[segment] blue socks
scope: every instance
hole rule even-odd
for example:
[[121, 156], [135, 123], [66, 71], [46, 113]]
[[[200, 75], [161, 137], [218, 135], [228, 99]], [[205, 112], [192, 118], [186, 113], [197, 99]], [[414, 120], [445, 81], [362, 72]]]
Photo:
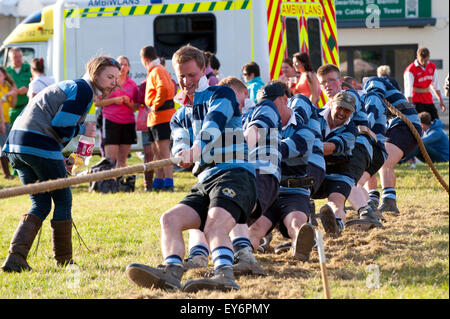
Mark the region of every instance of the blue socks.
[[232, 243], [234, 251], [236, 252], [247, 247], [250, 247], [251, 251], [253, 251], [253, 247], [250, 241], [247, 237], [245, 237], [241, 236], [243, 237], [238, 237], [233, 240]]
[[234, 259], [234, 254], [232, 250], [230, 248], [221, 246], [217, 248], [212, 251], [212, 257], [214, 264], [214, 268], [215, 270], [219, 269], [223, 267], [232, 267], [232, 266]]
[[207, 245], [202, 243], [201, 243], [192, 247], [189, 252], [189, 256], [194, 256], [198, 255], [205, 256], [207, 259], [209, 255], [209, 249]]
[[182, 266], [183, 264], [182, 259], [177, 255], [170, 255], [164, 259], [164, 264], [168, 265], [169, 264], [176, 264]]
[[159, 178], [154, 178], [153, 181], [152, 187], [155, 189], [162, 189], [164, 186], [164, 180]]
[[388, 198], [396, 200], [396, 192], [395, 188], [389, 187], [382, 189], [382, 199], [384, 198]]

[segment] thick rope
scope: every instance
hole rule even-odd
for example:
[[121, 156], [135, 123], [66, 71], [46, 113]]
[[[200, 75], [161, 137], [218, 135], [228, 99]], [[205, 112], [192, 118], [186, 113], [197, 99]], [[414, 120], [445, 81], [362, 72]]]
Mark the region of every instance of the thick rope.
[[420, 135], [417, 130], [408, 118], [398, 110], [388, 101], [385, 98], [384, 101], [390, 111], [397, 116], [403, 120], [409, 128], [419, 145], [419, 147], [428, 165], [435, 176], [445, 190], [449, 193], [449, 187], [436, 169], [427, 151]]
[[68, 178], [62, 178], [41, 182], [34, 183], [0, 190], [0, 199], [29, 194], [34, 194], [48, 192], [69, 187], [75, 185], [114, 178], [122, 176], [129, 175], [136, 173], [141, 173], [172, 165], [175, 165], [181, 162], [181, 158], [176, 157], [167, 159], [150, 162], [138, 165], [104, 171]]

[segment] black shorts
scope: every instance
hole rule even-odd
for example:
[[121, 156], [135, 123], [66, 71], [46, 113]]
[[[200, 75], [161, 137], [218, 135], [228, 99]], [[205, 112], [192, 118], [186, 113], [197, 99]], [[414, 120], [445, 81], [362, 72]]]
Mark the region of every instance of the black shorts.
[[[418, 145], [418, 143], [414, 136], [407, 125], [403, 122], [391, 128], [386, 132], [386, 143], [390, 143], [395, 145], [403, 151], [403, 157], [407, 156], [415, 150]], [[420, 135], [422, 132], [422, 128], [418, 125], [414, 124], [414, 126]]]
[[301, 194], [280, 194], [277, 200], [263, 215], [267, 218], [272, 222], [272, 227], [269, 231], [270, 233], [276, 226], [284, 237], [289, 238], [289, 233], [288, 235], [287, 229], [284, 223], [284, 219], [286, 216], [294, 211], [299, 211], [304, 213], [309, 219], [310, 213], [310, 201], [309, 197]]
[[385, 159], [383, 155], [384, 151], [379, 147], [375, 145], [373, 147], [373, 154], [372, 159], [368, 168], [366, 171], [370, 174], [371, 177], [376, 174], [383, 165], [385, 161]]
[[259, 218], [263, 214], [275, 203], [278, 198], [280, 185], [277, 179], [271, 174], [260, 174], [258, 170], [256, 175], [257, 201], [257, 206], [255, 211], [253, 211], [247, 222], [249, 226]]
[[170, 124], [169, 122], [165, 123], [162, 123], [148, 128], [150, 142], [153, 143], [154, 141], [169, 140], [171, 135], [171, 131]]
[[201, 225], [199, 229], [203, 231], [206, 221], [209, 209], [211, 208], [218, 207], [225, 209], [231, 214], [237, 223], [246, 223], [255, 205], [257, 197], [256, 190], [256, 183], [255, 178], [251, 173], [244, 169], [233, 169], [218, 175], [210, 179], [205, 182], [194, 185], [190, 192], [180, 203], [188, 206], [194, 209], [199, 215], [201, 219]]
[[129, 145], [137, 143], [137, 137], [136, 132], [135, 123], [119, 124], [108, 120], [103, 117], [102, 135], [103, 145], [118, 145], [127, 144]]
[[348, 184], [342, 181], [334, 181], [325, 178], [317, 192], [311, 197], [314, 199], [321, 199], [328, 198], [329, 195], [333, 193], [337, 193], [341, 194], [346, 197], [347, 199], [350, 194], [351, 190], [352, 187]]
[[435, 119], [439, 119], [438, 113], [434, 103], [427, 104], [419, 103], [414, 103], [417, 113], [426, 112], [428, 112], [431, 116], [431, 120], [434, 121]]
[[356, 185], [362, 176], [365, 171], [369, 168], [370, 164], [370, 156], [365, 146], [359, 143], [356, 143], [349, 161], [348, 172], [344, 175], [352, 176], [355, 181]]
[[307, 172], [307, 176], [310, 176], [315, 178], [315, 182], [313, 186], [310, 188], [311, 194], [315, 194], [318, 190], [324, 179], [325, 175], [325, 170], [322, 168], [309, 163], [306, 170]]

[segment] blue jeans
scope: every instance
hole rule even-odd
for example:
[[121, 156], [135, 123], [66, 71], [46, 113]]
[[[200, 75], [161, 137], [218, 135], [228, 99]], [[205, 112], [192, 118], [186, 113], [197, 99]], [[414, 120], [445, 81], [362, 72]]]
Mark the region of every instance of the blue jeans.
[[[15, 153], [7, 153], [8, 157], [13, 168], [17, 170], [21, 182], [25, 185], [39, 181], [43, 181], [60, 178], [67, 177], [65, 166], [63, 160], [52, 160], [32, 155]], [[43, 221], [50, 213], [53, 199], [54, 206], [53, 221], [71, 220], [72, 194], [70, 188], [65, 188], [49, 192], [29, 195], [32, 202], [32, 207], [27, 213], [37, 215]]]
[[[442, 153], [430, 146], [426, 146], [426, 150], [431, 159], [433, 163], [440, 162], [448, 162], [448, 158], [442, 155]], [[417, 147], [411, 154], [402, 160], [402, 162], [405, 162], [414, 157], [417, 157], [420, 161], [425, 162], [427, 162], [426, 161], [419, 147]]]

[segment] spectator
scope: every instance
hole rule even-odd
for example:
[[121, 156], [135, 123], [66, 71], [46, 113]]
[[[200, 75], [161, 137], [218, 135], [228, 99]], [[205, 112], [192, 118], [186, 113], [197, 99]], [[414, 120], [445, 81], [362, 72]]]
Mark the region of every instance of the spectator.
[[[178, 84], [176, 82], [172, 77], [171, 80], [174, 85], [174, 95], [178, 94], [177, 93], [178, 88]], [[165, 68], [166, 68], [166, 59], [163, 57], [159, 57], [161, 65]], [[145, 91], [144, 93], [144, 98], [145, 100]], [[145, 105], [145, 101], [144, 100], [144, 105]]]
[[[433, 162], [449, 162], [449, 138], [443, 129], [446, 125], [440, 120], [436, 118], [433, 122], [431, 119], [431, 115], [427, 112], [420, 112], [419, 115], [423, 132], [422, 140], [424, 144], [428, 154]], [[417, 157], [420, 161], [425, 162], [425, 158], [418, 147], [416, 150], [405, 159], [405, 161], [412, 158]]]
[[300, 53], [301, 52], [294, 54], [293, 59], [294, 66], [296, 70], [300, 75], [298, 82], [293, 90], [293, 94], [302, 94], [308, 97], [313, 105], [317, 105], [320, 98], [320, 88], [319, 81], [316, 74], [313, 69], [310, 58], [308, 54], [304, 52]]
[[213, 86], [217, 85], [219, 81], [216, 75], [215, 70], [212, 66], [214, 64], [217, 69], [220, 68], [220, 63], [214, 54], [208, 51], [207, 51], [203, 54], [205, 54], [205, 58], [206, 66], [205, 73], [208, 80], [209, 86]]
[[414, 103], [417, 113], [425, 111], [431, 114], [432, 120], [439, 118], [436, 108], [433, 102], [431, 91], [433, 91], [438, 98], [442, 112], [445, 112], [446, 108], [440, 92], [436, 69], [436, 67], [434, 63], [430, 61], [430, 51], [426, 48], [422, 47], [417, 50], [417, 59], [405, 69], [404, 78], [405, 96], [409, 102]]
[[29, 99], [33, 98], [37, 94], [46, 87], [54, 83], [53, 77], [49, 77], [45, 75], [45, 71], [44, 60], [43, 58], [33, 58], [31, 62], [31, 67], [32, 81], [30, 82], [28, 91], [27, 95]]
[[[142, 47], [140, 54], [142, 63], [147, 70], [145, 105], [151, 109], [148, 118], [148, 124], [150, 135], [150, 141], [155, 144], [154, 149], [155, 160], [160, 160], [170, 158], [170, 136], [171, 132], [170, 125], [170, 120], [175, 112], [174, 101], [173, 101], [175, 89], [169, 73], [160, 63], [160, 61], [156, 54], [156, 50], [151, 46]], [[173, 166], [168, 166], [157, 170], [156, 169], [152, 187], [156, 191], [174, 191], [173, 176]]]
[[[10, 130], [10, 123], [9, 112], [10, 108], [14, 106], [17, 100], [17, 91], [14, 82], [7, 72], [3, 67], [0, 67], [0, 148], [2, 148], [5, 143]], [[9, 161], [7, 156], [2, 153], [1, 156], [1, 164], [3, 173], [5, 179], [12, 179], [13, 177], [10, 172], [9, 165]]]
[[21, 49], [17, 47], [11, 48], [8, 55], [12, 65], [7, 67], [7, 71], [8, 73], [14, 81], [18, 89], [17, 102], [15, 106], [10, 108], [10, 122], [12, 127], [15, 120], [19, 115], [27, 104], [28, 102], [27, 91], [28, 93], [28, 87], [32, 76], [29, 64], [23, 62], [23, 54]]
[[281, 70], [281, 74], [278, 79], [278, 80], [283, 82], [287, 84], [291, 89], [292, 90], [295, 86], [297, 82], [299, 74], [297, 72], [294, 67], [293, 62], [291, 58], [285, 58], [282, 62]]
[[264, 86], [264, 83], [260, 76], [260, 69], [258, 64], [252, 61], [252, 62], [246, 64], [242, 67], [242, 71], [243, 79], [247, 84], [247, 87], [249, 92], [249, 96], [255, 103], [256, 105], [257, 101], [257, 96], [258, 90]]
[[[145, 124], [146, 129], [141, 131], [142, 141], [143, 147], [144, 159], [143, 159], [145, 163], [150, 162], [154, 160], [154, 154], [153, 145], [150, 139], [150, 133], [148, 129], [147, 122], [147, 118]], [[137, 98], [135, 102], [139, 104], [139, 112], [143, 112], [146, 107], [145, 102], [145, 98], [146, 80], [141, 82], [138, 88], [138, 94]], [[154, 170], [144, 172], [144, 189], [148, 192], [152, 191], [153, 180]]]
[[382, 65], [377, 68], [377, 76], [383, 78], [393, 85], [397, 90], [401, 91], [400, 85], [398, 83], [396, 79], [390, 76], [391, 72], [390, 66], [388, 65]]
[[103, 121], [102, 124], [102, 138], [106, 157], [116, 162], [116, 168], [126, 167], [126, 161], [132, 145], [137, 143], [137, 138], [135, 124], [135, 118], [134, 111], [137, 110], [134, 100], [137, 94], [137, 84], [128, 76], [130, 68], [128, 57], [121, 56], [116, 60], [120, 63], [121, 69], [118, 81], [119, 87], [114, 90], [109, 96], [103, 96], [96, 101], [96, 106], [102, 108]]
[[[95, 123], [89, 123], [83, 124], [94, 97], [100, 91], [103, 96], [108, 96], [116, 85], [120, 67], [117, 61], [108, 57], [98, 57], [89, 61], [86, 68], [87, 72], [82, 79], [63, 81], [45, 88], [43, 92], [33, 99], [19, 116], [13, 126], [3, 149], [7, 154], [13, 166], [17, 170], [22, 183], [26, 184], [67, 177], [67, 170], [71, 169], [61, 152], [64, 146], [68, 144], [72, 138], [80, 134], [88, 136], [95, 136]], [[33, 242], [43, 222], [50, 213], [53, 200], [54, 206], [53, 218], [50, 222], [52, 231], [52, 242], [54, 257], [58, 266], [64, 266], [74, 263], [72, 259], [72, 196], [70, 188], [64, 188], [59, 190], [29, 195], [33, 206], [27, 213], [23, 215], [11, 241], [8, 256], [2, 266], [3, 271], [10, 272], [19, 272], [31, 269], [26, 259]]]

